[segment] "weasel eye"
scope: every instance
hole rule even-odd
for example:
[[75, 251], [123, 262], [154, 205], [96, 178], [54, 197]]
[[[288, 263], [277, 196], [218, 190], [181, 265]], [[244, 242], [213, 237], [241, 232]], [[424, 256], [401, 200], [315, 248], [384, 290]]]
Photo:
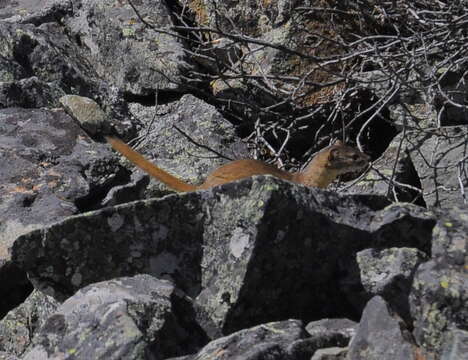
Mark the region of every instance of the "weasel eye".
[[358, 154], [353, 154], [352, 157], [353, 162], [354, 161], [358, 161], [360, 157], [359, 156]]

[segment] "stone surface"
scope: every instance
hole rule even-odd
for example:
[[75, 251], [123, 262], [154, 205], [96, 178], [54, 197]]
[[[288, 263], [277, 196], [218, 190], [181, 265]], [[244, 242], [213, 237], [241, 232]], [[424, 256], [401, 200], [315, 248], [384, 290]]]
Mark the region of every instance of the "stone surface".
[[316, 321], [307, 324], [306, 329], [312, 338], [326, 338], [330, 339], [335, 342], [334, 346], [343, 346], [347, 345], [356, 332], [357, 323], [348, 319], [324, 319]]
[[466, 269], [461, 271], [452, 267], [445, 266], [433, 260], [421, 265], [416, 272], [410, 299], [411, 314], [414, 320], [414, 330], [413, 332], [417, 342], [426, 350], [440, 355], [442, 348], [448, 339], [450, 331], [455, 329], [466, 330], [468, 322], [468, 279], [466, 273]]
[[443, 346], [441, 357], [441, 360], [466, 360], [468, 357], [468, 331], [458, 330], [450, 330], [445, 338], [447, 340]]
[[106, 146], [93, 143], [69, 116], [59, 110], [29, 110], [17, 108], [0, 110], [0, 146], [2, 150], [0, 160], [0, 187], [3, 194], [0, 206], [0, 258], [8, 259], [7, 250], [15, 238], [23, 233], [77, 213], [80, 207], [85, 210], [88, 205], [92, 209], [92, 198], [96, 198], [98, 194], [115, 183], [119, 169], [116, 158]]
[[21, 356], [28, 348], [35, 333], [40, 329], [47, 319], [58, 307], [59, 303], [52, 298], [37, 291], [33, 291], [26, 301], [16, 308], [8, 313], [0, 322], [0, 351], [4, 351], [17, 356]]
[[[73, 15], [63, 19], [71, 35], [79, 39], [82, 52], [87, 54], [87, 59], [99, 76], [109, 83], [129, 93], [141, 95], [153, 94], [157, 90], [176, 90], [181, 91], [184, 87], [181, 76], [190, 66], [184, 51], [184, 44], [178, 39], [172, 36], [154, 31], [141, 21], [139, 17], [128, 3], [111, 0], [98, 1], [82, 0], [79, 7], [75, 7]], [[134, 4], [140, 16], [147, 22], [158, 28], [169, 30], [173, 23], [169, 6], [163, 1], [156, 1], [144, 0]]]
[[[418, 201], [418, 204], [449, 209], [455, 205], [462, 206], [467, 205], [463, 194], [468, 192], [468, 180], [465, 169], [467, 162], [465, 153], [468, 139], [468, 129], [463, 126], [437, 128], [406, 132], [404, 139], [400, 134], [395, 138], [380, 159], [373, 163], [373, 168], [359, 184], [355, 191], [385, 195], [394, 200], [411, 202]], [[396, 187], [389, 186], [390, 180], [396, 181]], [[405, 187], [405, 184], [416, 189]], [[395, 176], [391, 176], [395, 168]]]
[[59, 101], [67, 113], [75, 120], [79, 123], [81, 127], [85, 130], [92, 136], [97, 134], [103, 131], [107, 124], [107, 120], [106, 115], [96, 102], [88, 98], [75, 95], [67, 95], [60, 98]]
[[52, 359], [147, 359], [162, 359], [194, 352], [207, 342], [206, 336], [193, 321], [194, 315], [190, 300], [181, 292], [175, 289], [170, 282], [159, 280], [147, 275], [139, 275], [132, 278], [121, 278], [91, 285], [82, 289], [62, 304], [47, 320], [33, 340], [34, 347], [23, 356], [23, 360]]
[[311, 359], [312, 360], [345, 360], [347, 354], [348, 348], [333, 347], [331, 348], [320, 349], [316, 351]]
[[262, 324], [252, 328], [242, 330], [225, 337], [218, 338], [208, 344], [196, 354], [184, 358], [185, 360], [206, 359], [250, 359], [289, 360], [310, 358], [313, 352], [311, 352], [307, 349], [298, 350], [295, 346], [296, 343], [306, 338], [307, 334], [304, 329], [301, 321], [295, 320], [284, 321]]
[[415, 271], [420, 264], [427, 260], [427, 255], [417, 249], [405, 248], [391, 248], [382, 250], [374, 249], [367, 249], [358, 253], [357, 258], [360, 270], [361, 277], [361, 281], [366, 291], [371, 295], [379, 295], [383, 297], [398, 314], [410, 324], [409, 303], [408, 299]]
[[[191, 95], [186, 95], [173, 103], [156, 107], [147, 107], [137, 104], [130, 105], [130, 112], [144, 123], [144, 127], [140, 133], [140, 137], [144, 139], [142, 145], [138, 149], [156, 164], [167, 171], [193, 184], [201, 183], [212, 170], [227, 162], [227, 158], [234, 159], [251, 158], [245, 144], [237, 135], [234, 126], [227, 121], [215, 107], [200, 100]], [[154, 179], [150, 187], [152, 193], [167, 190], [167, 186]]]
[[385, 301], [381, 297], [377, 296], [370, 300], [363, 312], [355, 337], [351, 341], [346, 359], [349, 360], [359, 360], [363, 359], [370, 360], [417, 360], [415, 346], [411, 339], [411, 334], [405, 327], [402, 320], [396, 314], [392, 313]]
[[[354, 307], [342, 301], [353, 288], [342, 288], [340, 282], [347, 274], [336, 265], [346, 260], [352, 263], [357, 252], [372, 246], [390, 247], [405, 244], [424, 249], [429, 248], [430, 234], [434, 221], [431, 215], [413, 206], [393, 206], [384, 209], [386, 203], [382, 198], [361, 196], [347, 197], [317, 189], [310, 189], [269, 177], [255, 177], [208, 190], [131, 203], [75, 217], [23, 236], [14, 243], [13, 256], [16, 263], [25, 270], [36, 287], [60, 299], [64, 299], [80, 288], [92, 282], [140, 273], [146, 273], [171, 279], [190, 296], [195, 298], [199, 321], [211, 336], [228, 333], [260, 323], [265, 319], [296, 318], [305, 319], [346, 316], [365, 304], [356, 301]], [[251, 301], [261, 297], [263, 302]], [[353, 281], [359, 285], [359, 276]]]
[[79, 212], [99, 206], [99, 201], [112, 186], [119, 183], [126, 175], [124, 169], [119, 167], [117, 159], [106, 146], [92, 142], [89, 138], [68, 115], [59, 110], [9, 108], [0, 110], [0, 278], [2, 286], [0, 301], [0, 316], [18, 305], [18, 301], [23, 300], [32, 289], [22, 271], [10, 263], [9, 249], [16, 238], [21, 235]]
[[466, 207], [460, 207], [454, 206], [449, 209], [439, 210], [436, 211], [438, 220], [433, 230], [433, 237], [431, 255], [439, 263], [454, 267], [458, 269], [462, 272], [468, 270], [468, 218], [468, 211]]

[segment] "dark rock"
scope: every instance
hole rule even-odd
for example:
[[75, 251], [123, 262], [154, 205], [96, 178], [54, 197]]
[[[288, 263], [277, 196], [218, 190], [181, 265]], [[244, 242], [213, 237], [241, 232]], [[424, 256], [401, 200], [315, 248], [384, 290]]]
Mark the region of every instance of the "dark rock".
[[64, 94], [62, 89], [57, 86], [57, 84], [44, 82], [34, 76], [19, 80], [4, 82], [0, 82], [0, 108], [17, 107], [30, 108], [51, 107], [55, 107], [59, 105], [57, 99]]
[[[132, 131], [133, 126], [124, 120], [128, 114], [127, 106], [123, 102], [123, 91], [102, 81], [82, 50], [72, 41], [70, 36], [64, 36], [64, 28], [57, 23], [47, 22], [37, 27], [30, 24], [24, 24], [0, 22], [0, 46], [2, 50], [2, 56], [0, 60], [0, 107], [4, 108], [18, 106], [30, 108], [41, 107], [59, 107], [58, 99], [65, 94], [75, 94], [92, 98], [98, 102], [111, 117], [115, 119], [115, 126], [121, 133], [128, 133]], [[53, 12], [63, 6], [57, 1], [50, 8]]]
[[59, 299], [64, 299], [83, 286], [93, 282], [141, 273], [170, 278], [190, 296], [195, 298], [200, 322], [210, 335], [225, 334], [272, 319], [297, 318], [308, 320], [326, 317], [349, 316], [365, 304], [350, 305], [346, 300], [350, 289], [341, 289], [340, 278], [348, 275], [335, 268], [341, 259], [354, 261], [356, 252], [373, 246], [390, 247], [405, 243], [410, 246], [425, 248], [429, 245], [431, 228], [434, 222], [432, 217], [413, 206], [400, 207], [394, 206], [381, 210], [388, 203], [379, 197], [347, 196], [292, 184], [267, 176], [248, 179], [208, 190], [131, 203], [72, 218], [26, 235], [16, 241], [12, 253], [17, 264], [26, 271], [34, 285]]
[[[468, 192], [468, 179], [466, 173], [460, 170], [466, 160], [465, 155], [466, 140], [468, 136], [468, 130], [466, 126], [447, 127], [428, 129], [424, 131], [406, 131], [402, 140], [402, 135], [396, 136], [382, 157], [376, 161], [373, 167], [365, 178], [359, 184], [356, 191], [385, 195], [388, 194], [393, 201], [415, 201], [422, 197], [423, 202], [419, 201], [420, 205], [426, 205], [430, 207], [450, 208], [455, 205], [464, 206], [466, 201], [463, 194]], [[394, 185], [389, 185], [395, 165], [395, 161], [397, 161], [393, 180], [398, 182]], [[395, 190], [396, 198], [393, 194], [393, 189]]]
[[84, 210], [99, 206], [99, 202], [111, 186], [119, 182], [124, 170], [118, 166], [117, 159], [106, 146], [93, 143], [71, 118], [62, 111], [50, 110], [32, 110], [11, 108], [0, 110], [0, 185], [1, 200], [0, 205], [0, 276], [3, 294], [0, 301], [0, 314], [2, 315], [18, 305], [18, 297], [24, 298], [31, 289], [23, 271], [10, 264], [8, 250], [18, 236]]
[[59, 304], [52, 298], [37, 291], [33, 291], [26, 301], [15, 309], [9, 312], [0, 322], [0, 350], [13, 354], [20, 357], [28, 348], [35, 333], [45, 322], [50, 315], [55, 312]]
[[259, 360], [263, 359], [276, 360], [293, 360], [310, 359], [312, 353], [308, 351], [302, 351], [298, 353], [294, 346], [299, 341], [306, 338], [307, 334], [304, 329], [301, 321], [295, 320], [286, 320], [288, 321], [275, 322], [259, 325], [249, 329], [245, 329], [234, 333], [228, 336], [217, 339], [208, 344], [195, 355], [182, 358], [187, 360], [204, 359], [240, 359]]
[[[46, 83], [50, 86], [39, 86], [44, 94], [49, 96], [57, 94], [61, 90], [64, 94], [72, 90], [79, 94], [94, 94], [99, 87], [99, 83], [91, 78], [95, 73], [82, 56], [70, 41], [68, 37], [63, 37], [63, 30], [53, 23], [45, 24], [39, 28], [28, 24], [11, 24], [0, 21], [0, 44], [2, 48], [3, 61], [18, 69], [10, 75], [9, 81], [17, 81], [34, 76], [39, 80], [39, 84]], [[0, 104], [10, 104], [16, 100], [12, 97], [17, 94], [13, 91], [11, 100], [8, 93], [1, 93], [6, 96], [0, 100]], [[19, 89], [24, 93], [32, 92], [31, 86], [22, 85]], [[50, 106], [57, 105], [57, 98], [52, 98], [53, 102]], [[3, 77], [8, 76], [4, 73]]]
[[468, 211], [466, 207], [460, 207], [454, 206], [449, 209], [443, 210], [435, 210], [437, 215], [437, 222], [433, 230], [432, 252], [432, 258], [437, 260], [437, 262], [449, 266], [453, 266], [461, 271], [465, 270], [468, 263]]
[[365, 308], [355, 336], [350, 343], [347, 358], [349, 360], [412, 360], [416, 360], [416, 348], [412, 340], [411, 333], [406, 329], [402, 320], [395, 314], [390, 309], [384, 300], [380, 297], [376, 296], [369, 301]]
[[411, 313], [414, 319], [414, 335], [417, 341], [426, 351], [440, 354], [443, 346], [446, 342], [449, 331], [456, 329], [466, 330], [468, 322], [468, 280], [465, 272], [445, 266], [433, 260], [421, 265], [418, 269], [415, 276], [410, 298]]
[[348, 319], [324, 319], [316, 321], [307, 324], [306, 329], [312, 338], [327, 338], [332, 340], [327, 340], [330, 342], [334, 341], [336, 343], [331, 346], [339, 347], [346, 346], [349, 342], [356, 332], [357, 323]]
[[102, 207], [119, 205], [120, 204], [127, 203], [132, 201], [144, 199], [147, 193], [146, 191], [149, 183], [149, 177], [140, 173], [135, 172], [130, 175], [130, 181], [123, 185], [118, 185], [113, 187], [102, 201], [101, 204]]
[[417, 249], [405, 248], [391, 248], [382, 250], [370, 249], [363, 250], [357, 254], [357, 259], [360, 269], [362, 283], [366, 291], [371, 295], [381, 295], [397, 313], [409, 324], [411, 324], [411, 319], [409, 311], [409, 301], [408, 299], [415, 271], [420, 264], [427, 259], [427, 255]]
[[82, 289], [62, 304], [54, 314], [50, 316], [33, 340], [34, 346], [23, 358], [24, 360], [55, 359], [59, 357], [63, 359], [165, 359], [169, 357], [193, 353], [206, 343], [208, 339], [194, 321], [194, 316], [190, 301], [183, 293], [175, 289], [173, 285], [167, 281], [159, 280], [147, 275], [139, 275], [132, 278], [122, 278], [91, 285]]
[[[0, 282], [1, 286], [0, 307], [0, 320], [9, 311], [23, 302], [33, 289], [31, 284], [29, 281], [25, 272], [9, 261], [4, 259], [0, 259]], [[7, 247], [0, 247], [0, 254], [2, 257], [9, 258]]]
[[37, 26], [44, 23], [56, 21], [58, 22], [64, 15], [71, 12], [72, 8], [72, 0], [44, 0], [39, 2], [32, 0], [17, 0], [13, 1], [5, 0], [0, 6], [0, 20], [8, 22], [31, 23]]
[[[179, 39], [173, 36], [154, 31], [143, 23], [128, 3], [110, 0], [98, 1], [81, 1], [79, 6], [75, 6], [73, 15], [62, 19], [71, 36], [77, 39], [81, 45], [81, 51], [87, 56], [87, 61], [101, 78], [125, 92], [137, 95], [147, 95], [154, 94], [156, 90], [173, 90], [182, 91], [186, 82], [182, 80], [182, 74], [191, 67], [184, 51], [184, 46]], [[157, 28], [167, 29], [173, 25], [171, 13], [165, 1], [157, 1], [143, 0], [134, 4], [140, 16], [148, 23]]]
[[414, 329], [413, 333], [418, 343], [426, 352], [435, 354], [436, 358], [440, 356], [445, 345], [449, 343], [457, 350], [458, 345], [453, 334], [458, 334], [457, 329], [468, 331], [468, 280], [467, 276], [468, 244], [467, 232], [468, 208], [453, 207], [449, 210], [436, 210], [438, 221], [433, 231], [432, 252], [432, 260], [421, 265], [416, 272], [410, 297], [411, 314], [414, 320]]

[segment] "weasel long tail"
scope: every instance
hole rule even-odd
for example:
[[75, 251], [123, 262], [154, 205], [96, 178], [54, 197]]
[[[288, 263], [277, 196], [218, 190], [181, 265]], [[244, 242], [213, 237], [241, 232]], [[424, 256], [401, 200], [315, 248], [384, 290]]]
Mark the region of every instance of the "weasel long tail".
[[169, 187], [177, 191], [186, 192], [197, 190], [196, 186], [186, 183], [163, 170], [150, 162], [137, 152], [132, 149], [132, 148], [122, 141], [114, 137], [106, 136], [107, 142], [117, 151], [126, 157], [127, 159], [153, 177], [164, 183]]

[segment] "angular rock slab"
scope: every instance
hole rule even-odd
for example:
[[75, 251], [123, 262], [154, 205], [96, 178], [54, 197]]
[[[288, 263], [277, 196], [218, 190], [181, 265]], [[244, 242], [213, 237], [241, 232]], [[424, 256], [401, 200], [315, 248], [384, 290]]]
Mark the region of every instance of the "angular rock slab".
[[468, 128], [464, 126], [451, 126], [434, 129], [427, 129], [423, 131], [407, 131], [404, 139], [399, 135], [394, 139], [385, 153], [374, 163], [374, 167], [359, 184], [358, 188], [368, 193], [387, 195], [393, 198], [392, 188], [389, 184], [395, 164], [397, 158], [394, 181], [423, 190], [419, 194], [410, 188], [396, 184], [397, 201], [412, 201], [422, 195], [422, 199], [428, 207], [439, 207], [449, 209], [454, 205], [463, 206], [467, 203], [466, 195], [468, 188], [466, 149], [468, 145]]
[[387, 247], [407, 245], [423, 249], [430, 248], [431, 230], [435, 222], [427, 211], [410, 205], [385, 207], [388, 203], [380, 197], [356, 196], [343, 196], [318, 189], [307, 188], [267, 176], [252, 178], [207, 190], [136, 202], [69, 218], [64, 221], [26, 235], [16, 241], [13, 251], [15, 262], [26, 271], [35, 286], [59, 299], [65, 299], [78, 289], [90, 283], [116, 277], [145, 273], [172, 279], [179, 287], [196, 300], [199, 321], [210, 336], [229, 333], [252, 325], [283, 318], [299, 318], [308, 319], [348, 315], [351, 310], [343, 299], [347, 294], [339, 285], [340, 277], [346, 275], [336, 269], [339, 261], [355, 262], [355, 253], [369, 247]]
[[[80, 7], [75, 7], [73, 15], [64, 19], [65, 26], [69, 29], [70, 35], [77, 37], [82, 45], [82, 50], [89, 55], [87, 60], [91, 63], [101, 78], [125, 92], [142, 95], [152, 94], [157, 90], [181, 90], [183, 86], [182, 75], [185, 70], [190, 67], [185, 56], [183, 44], [175, 37], [154, 31], [141, 21], [128, 2], [109, 0], [98, 1], [90, 0], [83, 0]], [[143, 0], [134, 3], [140, 16], [148, 23], [157, 28], [166, 28], [173, 26], [171, 10], [164, 1]]]
[[[7, 250], [17, 236], [76, 213], [80, 204], [85, 205], [87, 197], [97, 190], [109, 187], [115, 179], [115, 175], [120, 169], [115, 156], [105, 145], [93, 143], [72, 119], [61, 110], [48, 110], [11, 108], [0, 110], [0, 187], [2, 194], [2, 201], [0, 205], [0, 259], [8, 259]], [[108, 175], [113, 170], [114, 176]]]
[[428, 352], [439, 356], [449, 343], [453, 343], [453, 347], [457, 349], [459, 341], [453, 340], [454, 334], [458, 334], [458, 330], [468, 331], [468, 208], [460, 207], [454, 207], [449, 210], [437, 210], [437, 223], [433, 230], [432, 253], [432, 260], [419, 266], [414, 278], [410, 296], [410, 304], [411, 314], [414, 320], [414, 327], [413, 334], [420, 345]]
[[0, 22], [0, 46], [2, 50], [2, 57], [0, 61], [0, 81], [5, 82], [1, 84], [0, 106], [5, 107], [17, 106], [31, 108], [43, 106], [57, 107], [59, 97], [69, 93], [84, 95], [97, 99], [102, 103], [117, 102], [110, 98], [115, 97], [114, 90], [99, 78], [95, 70], [89, 63], [76, 44], [71, 41], [69, 37], [63, 35], [63, 27], [53, 23], [46, 23], [38, 27], [30, 24], [21, 24]]
[[381, 250], [373, 249], [367, 249], [362, 251], [357, 254], [357, 260], [359, 265], [362, 283], [366, 291], [373, 296], [378, 295], [382, 296], [403, 319], [409, 324], [411, 324], [409, 309], [409, 296], [415, 272], [418, 266], [428, 258], [426, 254], [419, 250], [410, 248], [390, 248]]
[[156, 279], [148, 275], [139, 275], [132, 278], [121, 278], [91, 285], [81, 290], [62, 304], [54, 314], [50, 316], [33, 341], [35, 346], [22, 358], [26, 360], [51, 359], [143, 359], [161, 359], [195, 352], [208, 341], [202, 330], [191, 320], [194, 316], [189, 299], [168, 282]]
[[60, 304], [51, 297], [44, 294], [38, 291], [33, 291], [26, 301], [8, 313], [0, 322], [0, 351], [5, 351], [20, 357], [29, 347], [36, 332], [45, 322], [50, 315], [57, 309]]
[[440, 355], [443, 347], [450, 338], [450, 332], [457, 329], [466, 330], [468, 322], [468, 278], [466, 270], [463, 272], [453, 268], [447, 267], [435, 261], [430, 261], [421, 265], [416, 272], [410, 297], [410, 305], [412, 317], [414, 318], [414, 335], [417, 341], [426, 351]]
[[312, 338], [323, 339], [323, 342], [336, 342], [332, 345], [335, 347], [342, 347], [348, 344], [352, 337], [355, 335], [358, 324], [355, 322], [348, 319], [321, 319], [323, 320], [314, 321], [306, 325], [306, 329]]
[[[227, 158], [236, 159], [251, 158], [246, 145], [236, 133], [234, 126], [228, 121], [223, 116], [215, 107], [187, 93], [178, 100], [168, 104], [149, 107], [134, 103], [129, 106], [131, 114], [145, 122], [146, 126], [140, 135], [146, 139], [146, 143], [137, 149], [160, 167], [188, 182], [194, 184], [202, 183], [210, 172], [227, 162]], [[159, 190], [168, 189], [165, 185], [154, 179], [154, 186]], [[225, 158], [221, 157], [221, 153]]]
[[125, 171], [119, 166], [116, 156], [104, 145], [92, 142], [89, 138], [70, 117], [60, 110], [10, 108], [0, 110], [0, 276], [2, 295], [0, 299], [0, 317], [19, 304], [32, 289], [23, 272], [10, 263], [9, 249], [16, 238], [23, 234], [74, 214], [81, 210], [99, 205], [92, 202], [104, 196], [108, 188], [119, 182], [119, 178], [125, 177]]
[[380, 296], [376, 296], [369, 301], [365, 308], [355, 336], [350, 343], [346, 360], [417, 360], [416, 353], [416, 346], [412, 343], [411, 334], [405, 327], [401, 319], [396, 315], [392, 313], [384, 300]]
[[296, 344], [307, 338], [308, 334], [304, 329], [301, 321], [297, 320], [286, 320], [288, 321], [275, 322], [263, 324], [251, 328], [238, 331], [228, 336], [217, 339], [209, 343], [195, 355], [184, 357], [184, 360], [211, 359], [221, 359], [225, 360], [244, 359], [294, 360], [310, 358], [312, 353], [306, 350], [298, 351], [295, 347]]

